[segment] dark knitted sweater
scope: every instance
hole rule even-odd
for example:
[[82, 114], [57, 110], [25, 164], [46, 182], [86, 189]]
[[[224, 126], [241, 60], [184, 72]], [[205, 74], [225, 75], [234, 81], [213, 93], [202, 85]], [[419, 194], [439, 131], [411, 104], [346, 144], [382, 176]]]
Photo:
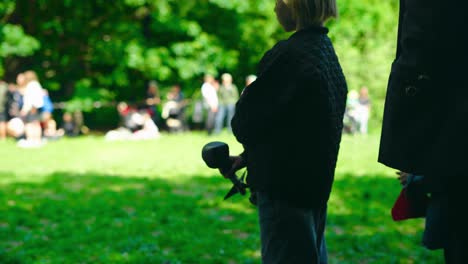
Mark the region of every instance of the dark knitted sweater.
[[233, 132], [239, 142], [243, 144], [245, 150], [243, 154], [247, 162], [248, 177], [247, 182], [254, 189], [265, 191], [271, 195], [301, 207], [323, 206], [328, 200], [332, 186], [341, 138], [347, 91], [346, 81], [331, 41], [327, 35], [328, 29], [321, 27], [312, 27], [295, 33], [290, 38], [277, 44], [265, 54], [259, 65], [257, 80], [245, 89], [236, 105], [236, 112], [232, 122]]

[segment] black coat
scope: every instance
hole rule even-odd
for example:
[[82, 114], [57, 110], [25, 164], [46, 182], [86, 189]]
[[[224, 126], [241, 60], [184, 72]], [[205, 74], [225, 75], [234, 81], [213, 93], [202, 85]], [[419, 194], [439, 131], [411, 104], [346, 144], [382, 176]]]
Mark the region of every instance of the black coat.
[[378, 161], [397, 170], [428, 175], [435, 175], [441, 179], [448, 179], [447, 175], [460, 174], [465, 168], [466, 152], [468, 145], [468, 113], [467, 56], [468, 43], [466, 42], [468, 27], [466, 16], [466, 4], [462, 1], [447, 2], [431, 0], [400, 0], [400, 17], [398, 35], [398, 45], [396, 58], [392, 65], [387, 91], [379, 155]]
[[327, 35], [328, 29], [315, 27], [294, 33], [288, 40], [280, 42], [264, 55], [260, 63], [257, 80], [245, 89], [236, 105], [236, 111], [232, 123], [233, 132], [239, 142], [243, 144], [245, 151], [243, 155], [247, 161], [248, 176], [247, 181], [252, 188], [267, 192], [271, 195], [302, 207], [323, 206], [328, 200], [332, 185], [341, 137], [347, 90], [345, 78], [331, 42]]

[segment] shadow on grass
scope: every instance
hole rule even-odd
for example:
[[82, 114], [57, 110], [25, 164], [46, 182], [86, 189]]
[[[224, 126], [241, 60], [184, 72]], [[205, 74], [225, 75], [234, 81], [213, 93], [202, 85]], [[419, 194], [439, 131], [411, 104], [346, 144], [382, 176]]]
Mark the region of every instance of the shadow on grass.
[[329, 216], [327, 225], [327, 237], [329, 242], [330, 256], [334, 263], [442, 263], [442, 251], [430, 251], [423, 248], [421, 242], [424, 225], [424, 219], [414, 219], [398, 222], [393, 221], [391, 217], [391, 209], [402, 188], [396, 178], [376, 175], [360, 175], [346, 174], [338, 176], [335, 182], [329, 205]]
[[40, 183], [17, 183], [1, 186], [0, 201], [0, 263], [7, 263], [169, 263], [224, 263], [228, 261], [243, 263], [258, 261], [258, 256], [254, 255], [258, 247], [256, 218], [254, 209], [244, 202], [238, 203], [222, 202], [222, 197], [229, 186], [221, 177], [209, 178], [195, 177], [191, 179], [170, 181], [158, 179], [125, 178], [114, 175], [55, 173], [47, 177]]
[[[242, 197], [236, 197], [231, 201], [221, 201], [230, 184], [220, 177], [194, 177], [170, 180], [163, 179], [125, 178], [117, 175], [55, 173], [36, 183], [14, 183], [1, 186], [0, 197], [0, 263], [7, 263], [260, 263], [257, 218], [255, 209]], [[394, 179], [371, 176], [357, 177], [353, 175], [343, 175], [336, 180], [330, 204], [327, 234], [330, 254], [330, 263], [440, 263], [440, 254], [429, 252], [418, 246], [422, 229], [422, 220], [394, 224], [390, 217], [389, 209], [399, 189]]]

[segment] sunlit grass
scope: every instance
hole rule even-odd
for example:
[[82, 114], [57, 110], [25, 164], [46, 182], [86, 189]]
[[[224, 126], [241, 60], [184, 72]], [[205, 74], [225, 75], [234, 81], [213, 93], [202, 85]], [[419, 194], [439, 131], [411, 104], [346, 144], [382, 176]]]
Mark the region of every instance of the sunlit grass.
[[[20, 149], [12, 142], [0, 142], [0, 263], [260, 263], [259, 238], [256, 210], [244, 197], [236, 197], [228, 201], [221, 200], [231, 185], [211, 169], [207, 168], [201, 158], [201, 148], [207, 141], [218, 140], [229, 142], [232, 153], [240, 153], [241, 147], [228, 133], [217, 137], [209, 137], [201, 133], [176, 135], [165, 135], [158, 140], [139, 142], [107, 142], [101, 137], [89, 137], [51, 142], [41, 149]], [[344, 136], [334, 187], [329, 206], [327, 237], [331, 263], [440, 263], [442, 259], [439, 251], [433, 252], [423, 249], [420, 244], [423, 221], [419, 219], [396, 223], [390, 219], [390, 208], [400, 189], [392, 170], [377, 163], [378, 134], [365, 137]]]

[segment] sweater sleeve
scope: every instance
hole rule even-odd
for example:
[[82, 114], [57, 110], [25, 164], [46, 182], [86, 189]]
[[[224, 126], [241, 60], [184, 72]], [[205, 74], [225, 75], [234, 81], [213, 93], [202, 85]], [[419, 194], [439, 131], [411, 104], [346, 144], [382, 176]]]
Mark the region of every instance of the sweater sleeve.
[[278, 112], [282, 110], [278, 102], [279, 91], [282, 82], [284, 83], [285, 75], [285, 68], [287, 64], [286, 57], [285, 47], [280, 43], [271, 50], [265, 54], [260, 63], [258, 78], [254, 82], [244, 89], [239, 99], [236, 104], [235, 114], [231, 122], [232, 129], [237, 141], [243, 144], [253, 144], [268, 140], [270, 136], [270, 132], [276, 122]]
[[262, 74], [249, 86], [245, 88], [236, 105], [235, 114], [231, 122], [232, 128], [237, 141], [245, 145], [253, 145], [264, 142], [270, 141], [274, 133], [271, 132], [278, 128], [278, 120], [285, 120], [289, 116], [298, 114], [307, 102], [315, 102], [311, 107], [316, 109], [315, 114], [322, 115], [323, 108], [319, 107], [326, 102], [316, 102], [320, 98], [326, 98], [326, 94], [320, 95], [323, 91], [323, 81], [322, 76], [313, 63], [302, 61], [291, 54], [282, 53], [284, 54], [276, 58]]

